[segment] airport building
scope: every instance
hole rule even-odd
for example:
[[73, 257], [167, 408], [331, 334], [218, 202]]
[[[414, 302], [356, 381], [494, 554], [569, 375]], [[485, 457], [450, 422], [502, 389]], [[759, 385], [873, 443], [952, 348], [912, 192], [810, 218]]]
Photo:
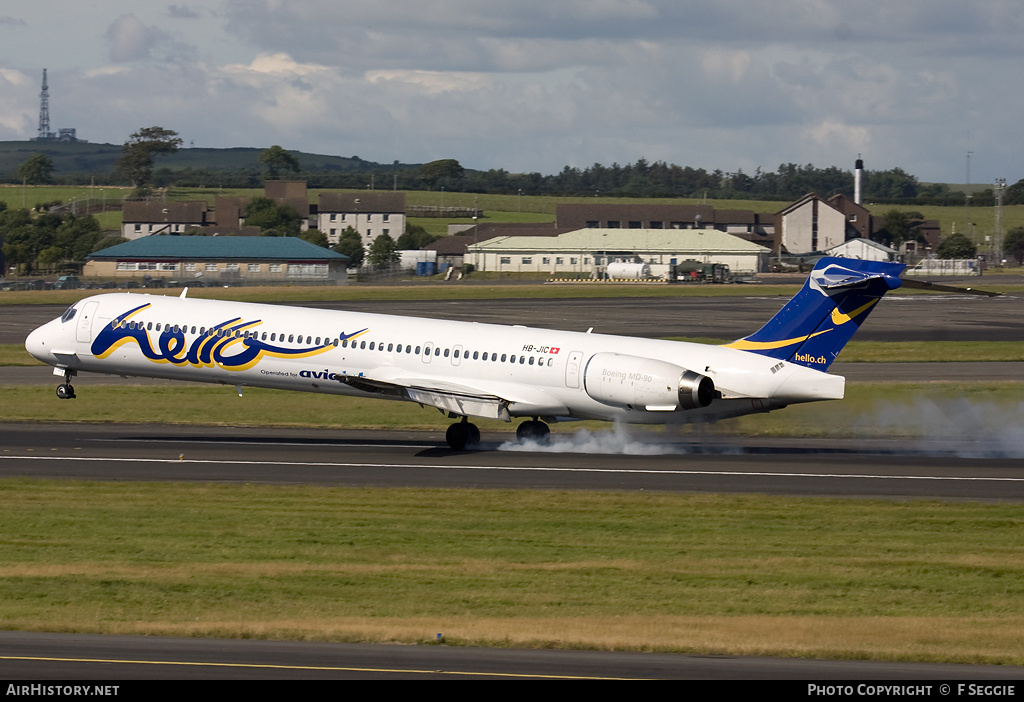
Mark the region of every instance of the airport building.
[[652, 276], [668, 277], [669, 269], [687, 260], [728, 265], [732, 273], [753, 273], [767, 271], [771, 249], [726, 233], [711, 229], [580, 229], [554, 236], [500, 236], [466, 246], [465, 262], [474, 265], [477, 270], [488, 272], [528, 272], [603, 278], [609, 263], [649, 263]]
[[749, 210], [735, 210], [717, 209], [709, 205], [673, 204], [647, 204], [642, 202], [633, 204], [561, 204], [556, 207], [556, 226], [565, 230], [584, 229], [674, 229], [713, 230], [729, 234], [777, 251], [775, 214], [759, 213]]
[[219, 237], [197, 236], [153, 236], [130, 241], [90, 254], [82, 275], [94, 278], [147, 280], [162, 279], [185, 285], [253, 284], [258, 285], [279, 283], [343, 285], [347, 283], [348, 257], [293, 237]]

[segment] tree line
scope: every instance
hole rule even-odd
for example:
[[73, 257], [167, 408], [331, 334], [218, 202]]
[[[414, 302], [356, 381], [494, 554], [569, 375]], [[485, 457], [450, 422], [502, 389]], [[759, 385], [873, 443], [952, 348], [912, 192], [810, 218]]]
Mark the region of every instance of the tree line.
[[[794, 200], [812, 191], [827, 198], [837, 194], [853, 197], [853, 172], [847, 169], [791, 163], [780, 164], [775, 170], [756, 169], [752, 172], [712, 170], [643, 159], [625, 165], [596, 163], [587, 167], [565, 166], [557, 174], [511, 173], [504, 169], [475, 170], [463, 168], [455, 159], [440, 159], [423, 165], [378, 164], [353, 157], [351, 169], [304, 168], [296, 154], [274, 144], [261, 152], [254, 166], [232, 170], [157, 168], [157, 158], [176, 151], [183, 142], [175, 131], [156, 126], [142, 128], [126, 139], [115, 172], [88, 175], [113, 184], [131, 183], [142, 196], [150, 187], [258, 187], [267, 179], [287, 177], [304, 179], [310, 188], [355, 189], [445, 190], [482, 193], [520, 193], [534, 195], [632, 197]], [[899, 167], [863, 173], [862, 194], [865, 201], [876, 203], [963, 205], [965, 195], [942, 184], [925, 184]], [[54, 182], [52, 159], [40, 153], [29, 158], [18, 170], [18, 180], [32, 184]], [[1004, 204], [1024, 204], [1024, 179], [1006, 189]], [[972, 194], [972, 205], [983, 206], [995, 203], [992, 189]]]

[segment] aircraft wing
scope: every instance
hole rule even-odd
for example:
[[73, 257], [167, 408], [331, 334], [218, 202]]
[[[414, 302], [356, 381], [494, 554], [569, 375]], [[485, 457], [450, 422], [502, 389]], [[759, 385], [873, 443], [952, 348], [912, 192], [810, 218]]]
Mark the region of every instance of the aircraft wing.
[[444, 379], [424, 377], [409, 377], [405, 369], [390, 367], [382, 367], [359, 375], [335, 374], [338, 381], [355, 389], [380, 396], [407, 400], [436, 408], [451, 415], [482, 417], [510, 421], [513, 415], [562, 416], [568, 414], [568, 408], [549, 394], [533, 387], [504, 383], [487, 383], [478, 387], [463, 385]]

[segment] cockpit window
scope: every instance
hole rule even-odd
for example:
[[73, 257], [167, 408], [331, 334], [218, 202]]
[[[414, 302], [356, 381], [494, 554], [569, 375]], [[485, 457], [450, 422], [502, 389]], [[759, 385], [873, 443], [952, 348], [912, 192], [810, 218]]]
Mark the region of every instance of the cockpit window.
[[74, 317], [77, 311], [74, 304], [65, 311], [61, 317], [62, 323], [66, 323]]

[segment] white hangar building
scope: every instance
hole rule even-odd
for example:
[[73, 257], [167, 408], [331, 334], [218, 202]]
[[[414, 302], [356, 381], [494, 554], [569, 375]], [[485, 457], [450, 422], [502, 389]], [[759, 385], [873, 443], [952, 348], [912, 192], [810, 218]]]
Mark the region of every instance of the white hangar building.
[[554, 236], [501, 236], [467, 246], [465, 261], [483, 272], [534, 272], [554, 274], [600, 275], [608, 263], [642, 261], [651, 265], [652, 275], [666, 276], [670, 266], [694, 259], [706, 263], [727, 264], [732, 272], [749, 273], [767, 271], [770, 249], [729, 234], [712, 229], [581, 229]]

